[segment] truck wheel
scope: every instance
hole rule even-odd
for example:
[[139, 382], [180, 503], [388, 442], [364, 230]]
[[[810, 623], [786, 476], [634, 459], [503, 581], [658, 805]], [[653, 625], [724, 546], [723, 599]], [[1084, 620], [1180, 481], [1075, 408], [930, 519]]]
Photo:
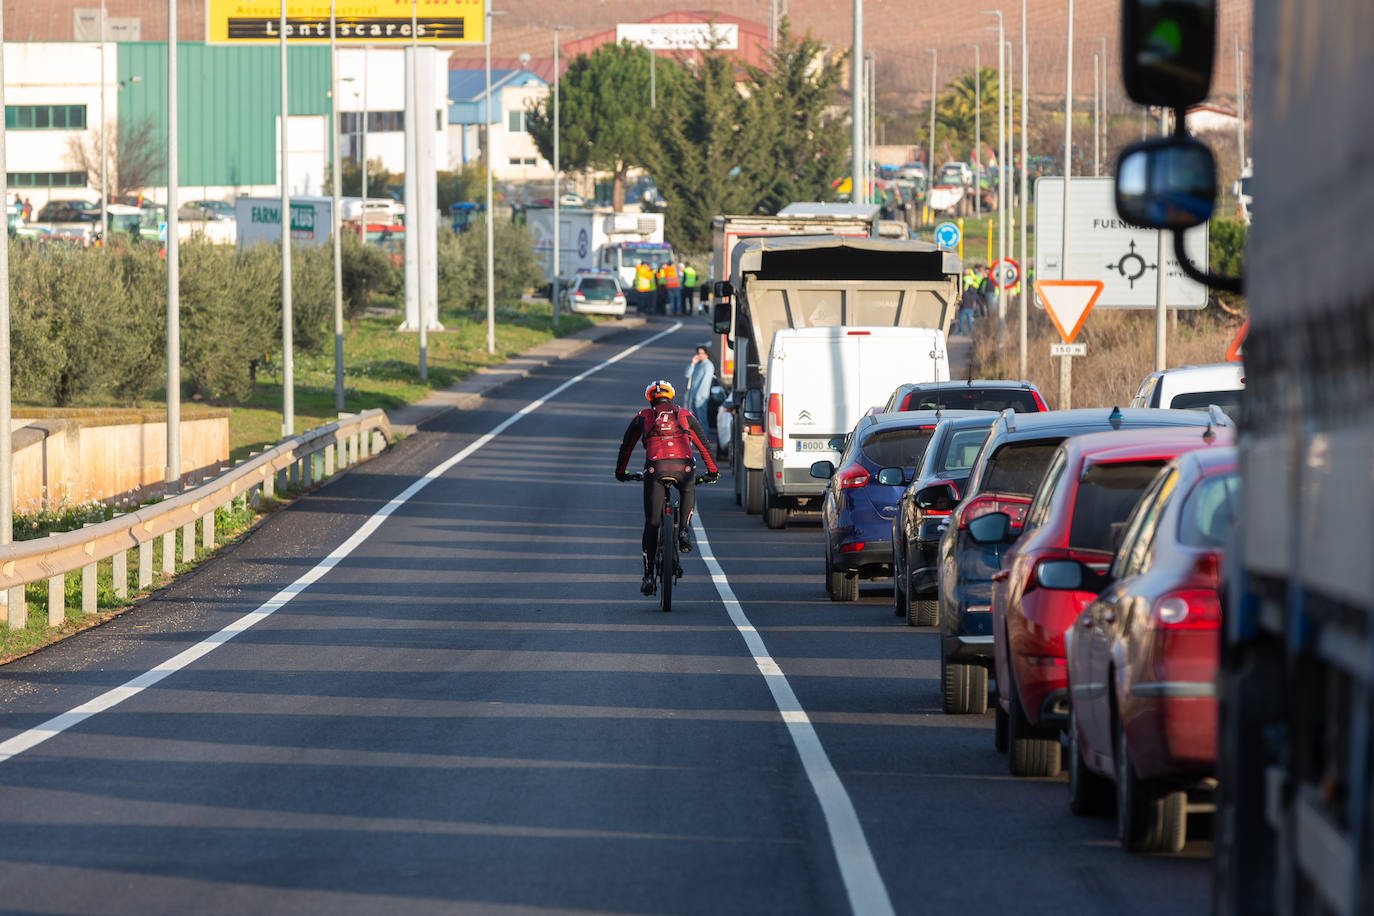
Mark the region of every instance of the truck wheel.
[[1088, 769], [1082, 758], [1079, 736], [1076, 707], [1071, 702], [1068, 729], [1069, 742], [1068, 759], [1069, 807], [1072, 813], [1081, 816], [1096, 816], [1109, 813], [1112, 803], [1112, 787], [1109, 781]]
[[1061, 750], [1057, 732], [1037, 727], [1030, 723], [1020, 703], [1018, 692], [1014, 682], [1008, 685], [1008, 697], [1010, 708], [1008, 715], [1008, 758], [1011, 775], [1019, 777], [1052, 777], [1059, 774], [1061, 767]]
[[987, 669], [979, 665], [948, 663], [941, 654], [943, 711], [947, 714], [962, 715], [980, 715], [986, 712], [988, 699], [987, 684]]
[[744, 506], [747, 514], [758, 515], [762, 513], [763, 507], [763, 470], [746, 469], [744, 475]]
[[1114, 762], [1116, 767], [1117, 833], [1123, 848], [1129, 852], [1180, 852], [1186, 841], [1186, 791], [1157, 791], [1138, 779], [1130, 762], [1124, 729], [1118, 726], [1114, 744]]
[[786, 507], [776, 505], [771, 492], [765, 486], [763, 497], [763, 508], [764, 520], [767, 528], [775, 530], [785, 528], [789, 512]]

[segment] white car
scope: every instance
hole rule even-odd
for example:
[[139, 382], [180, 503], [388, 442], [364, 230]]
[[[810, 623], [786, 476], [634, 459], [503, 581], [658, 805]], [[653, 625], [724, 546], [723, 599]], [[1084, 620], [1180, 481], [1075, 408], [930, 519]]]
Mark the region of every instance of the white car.
[[974, 174], [972, 167], [966, 163], [953, 160], [942, 165], [939, 175], [940, 179], [939, 183], [946, 183], [957, 173], [959, 183], [969, 187], [973, 184]]
[[574, 313], [610, 315], [622, 320], [626, 312], [626, 296], [614, 271], [603, 269], [579, 269], [571, 285], [561, 293], [564, 303]]
[[1230, 417], [1235, 418], [1241, 392], [1245, 386], [1243, 365], [1239, 362], [1225, 362], [1213, 364], [1188, 366], [1154, 372], [1145, 378], [1129, 406], [1137, 407], [1187, 409], [1206, 411], [1210, 405], [1217, 405]]
[[901, 179], [924, 179], [926, 176], [926, 171], [923, 164], [918, 162], [906, 162], [897, 171], [897, 177]]

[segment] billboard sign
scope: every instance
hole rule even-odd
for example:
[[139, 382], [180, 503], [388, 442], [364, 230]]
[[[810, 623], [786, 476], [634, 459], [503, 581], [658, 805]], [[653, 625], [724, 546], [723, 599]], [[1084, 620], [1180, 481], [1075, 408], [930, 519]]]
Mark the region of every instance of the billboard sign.
[[[1070, 185], [1069, 265], [1066, 272], [1061, 264], [1063, 221], [1063, 177], [1039, 177], [1035, 183], [1035, 280], [1100, 281], [1104, 287], [1096, 302], [1096, 308], [1152, 308], [1156, 307], [1159, 231], [1131, 226], [1116, 213], [1113, 178], [1074, 177]], [[1201, 309], [1207, 304], [1207, 288], [1186, 276], [1175, 258], [1173, 238], [1165, 238], [1166, 303], [1169, 308]], [[1207, 224], [1185, 232], [1184, 247], [1191, 261], [1206, 270], [1208, 250]]]
[[[412, 13], [415, 13], [415, 40], [422, 44], [481, 44], [484, 40], [484, 0], [427, 0], [418, 7], [413, 0], [371, 0], [365, 5], [335, 7], [335, 38], [339, 44], [366, 45], [409, 44], [412, 40]], [[244, 44], [278, 43], [281, 38], [281, 5], [277, 0], [247, 3], [240, 0], [207, 0], [207, 43], [239, 45]], [[329, 42], [330, 0], [305, 0], [287, 3], [286, 41], [290, 44], [320, 44]]]
[[644, 23], [618, 24], [616, 28], [616, 43], [627, 42], [654, 50], [738, 50], [738, 25], [717, 23]]

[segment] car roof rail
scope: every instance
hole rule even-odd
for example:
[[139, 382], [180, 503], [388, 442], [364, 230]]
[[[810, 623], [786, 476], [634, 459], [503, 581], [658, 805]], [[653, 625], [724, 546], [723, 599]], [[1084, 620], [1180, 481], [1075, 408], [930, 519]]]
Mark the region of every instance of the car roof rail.
[[1002, 412], [1002, 418], [1005, 422], [1008, 433], [1015, 431], [1016, 414], [1014, 408], [1005, 408]]

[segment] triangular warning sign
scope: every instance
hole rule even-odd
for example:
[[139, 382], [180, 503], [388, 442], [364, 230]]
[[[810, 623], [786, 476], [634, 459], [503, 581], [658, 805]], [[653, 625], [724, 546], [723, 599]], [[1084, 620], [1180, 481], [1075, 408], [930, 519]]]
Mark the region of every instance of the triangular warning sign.
[[1243, 357], [1243, 344], [1248, 334], [1249, 326], [1249, 319], [1248, 316], [1228, 347], [1225, 356], [1226, 361], [1241, 361]]
[[1104, 287], [1102, 281], [1089, 281], [1048, 280], [1034, 282], [1036, 295], [1059, 332], [1064, 343], [1072, 343]]

